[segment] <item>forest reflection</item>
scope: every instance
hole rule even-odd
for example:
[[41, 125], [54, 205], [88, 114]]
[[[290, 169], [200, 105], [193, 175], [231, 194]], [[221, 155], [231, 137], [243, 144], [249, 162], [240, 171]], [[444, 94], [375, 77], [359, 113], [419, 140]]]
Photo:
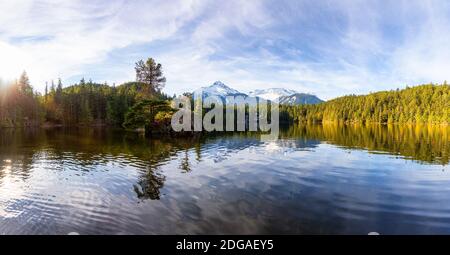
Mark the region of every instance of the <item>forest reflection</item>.
[[[254, 146], [264, 146], [257, 133], [228, 133], [178, 138], [162, 137], [141, 137], [133, 133], [127, 133], [120, 130], [95, 129], [81, 129], [21, 130], [5, 129], [0, 132], [0, 181], [7, 175], [16, 175], [25, 181], [36, 167], [35, 162], [39, 160], [46, 159], [53, 169], [63, 171], [69, 168], [84, 172], [94, 171], [97, 165], [105, 165], [112, 161], [120, 160], [121, 164], [134, 166], [139, 172], [139, 176], [132, 188], [139, 199], [159, 200], [161, 196], [160, 191], [164, 185], [166, 176], [158, 170], [161, 166], [172, 160], [177, 160], [179, 170], [184, 173], [192, 172], [192, 161], [201, 161], [204, 156], [211, 157], [212, 151], [217, 152], [216, 148], [225, 148], [229, 154]], [[327, 143], [347, 149], [361, 149], [366, 150], [370, 153], [384, 153], [423, 163], [449, 165], [450, 146], [449, 142], [450, 127], [440, 126], [376, 125], [325, 125], [299, 125], [283, 128], [277, 144], [283, 147], [288, 147], [292, 149], [302, 149], [315, 147], [322, 143]], [[214, 163], [226, 159], [227, 155], [215, 155]]]
[[324, 141], [331, 144], [350, 149], [363, 149], [367, 150], [371, 153], [383, 153], [401, 156], [406, 159], [415, 160], [419, 162], [445, 165], [449, 164], [450, 147], [450, 126], [426, 125], [387, 125], [331, 124], [319, 125], [297, 125], [286, 128], [281, 133], [281, 139], [303, 139]]

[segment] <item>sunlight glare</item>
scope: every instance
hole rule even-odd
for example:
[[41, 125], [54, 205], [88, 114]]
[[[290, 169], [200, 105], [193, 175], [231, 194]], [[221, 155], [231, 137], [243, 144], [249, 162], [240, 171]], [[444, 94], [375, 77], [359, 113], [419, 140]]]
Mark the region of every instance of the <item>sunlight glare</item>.
[[11, 46], [8, 44], [0, 41], [0, 77], [3, 82], [12, 81], [18, 78], [20, 75], [26, 68], [28, 61], [28, 57], [21, 50], [16, 47]]

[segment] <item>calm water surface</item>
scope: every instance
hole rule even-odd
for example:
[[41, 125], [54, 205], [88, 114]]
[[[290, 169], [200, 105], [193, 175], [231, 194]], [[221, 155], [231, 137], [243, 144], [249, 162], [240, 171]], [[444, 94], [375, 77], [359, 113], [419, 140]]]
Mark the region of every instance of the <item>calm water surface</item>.
[[278, 141], [262, 142], [256, 134], [232, 134], [180, 139], [146, 138], [116, 130], [94, 129], [65, 130], [61, 129], [25, 131], [0, 130], [0, 234], [66, 234], [73, 231], [82, 234], [328, 234], [366, 234], [373, 231], [388, 234], [450, 233], [450, 128], [422, 126], [325, 126], [295, 126], [283, 130]]

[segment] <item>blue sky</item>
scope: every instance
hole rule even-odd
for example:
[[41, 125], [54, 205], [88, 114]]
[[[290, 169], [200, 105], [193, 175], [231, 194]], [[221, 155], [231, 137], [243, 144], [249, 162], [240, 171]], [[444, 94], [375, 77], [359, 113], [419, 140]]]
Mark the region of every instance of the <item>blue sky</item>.
[[352, 93], [358, 94], [430, 82], [442, 82], [450, 77], [450, 1], [370, 1], [325, 1], [263, 1], [199, 1], [195, 0], [147, 1], [116, 1], [18, 0], [14, 1], [0, 1], [0, 78], [9, 81], [26, 69], [35, 88], [42, 91], [46, 82], [61, 77], [65, 85], [77, 82], [82, 77], [91, 78], [95, 81], [119, 84], [134, 79], [134, 62], [151, 56], [162, 64], [167, 78], [165, 92], [170, 94], [193, 90], [220, 80], [240, 91], [246, 92], [256, 89], [279, 87], [315, 94], [325, 99]]

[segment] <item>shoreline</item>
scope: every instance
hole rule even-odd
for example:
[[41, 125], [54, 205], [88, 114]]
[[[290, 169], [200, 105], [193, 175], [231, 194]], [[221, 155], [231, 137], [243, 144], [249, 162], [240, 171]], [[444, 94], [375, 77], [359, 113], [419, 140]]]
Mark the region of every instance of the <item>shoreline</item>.
[[[314, 122], [308, 121], [290, 122], [286, 122], [280, 121], [280, 127], [292, 126], [297, 125], [343, 125], [350, 126], [357, 125], [364, 126], [369, 125], [384, 126], [388, 126], [392, 125], [397, 126], [423, 126], [446, 127], [450, 127], [450, 123], [403, 123], [399, 122], [391, 123], [367, 122], [356, 122], [328, 121]], [[53, 124], [46, 124], [48, 123], [40, 125], [13, 126], [0, 126], [0, 130], [7, 129], [46, 129], [69, 128], [112, 128], [129, 132], [134, 133], [146, 133], [142, 129], [130, 130], [118, 125], [106, 124], [92, 124], [88, 125], [84, 124], [73, 125]], [[204, 132], [192, 131], [185, 132], [156, 132], [153, 134], [171, 134], [182, 133], [186, 134], [197, 133], [202, 133]], [[213, 132], [219, 132], [218, 130]], [[225, 132], [230, 132], [228, 131], [222, 131]]]

